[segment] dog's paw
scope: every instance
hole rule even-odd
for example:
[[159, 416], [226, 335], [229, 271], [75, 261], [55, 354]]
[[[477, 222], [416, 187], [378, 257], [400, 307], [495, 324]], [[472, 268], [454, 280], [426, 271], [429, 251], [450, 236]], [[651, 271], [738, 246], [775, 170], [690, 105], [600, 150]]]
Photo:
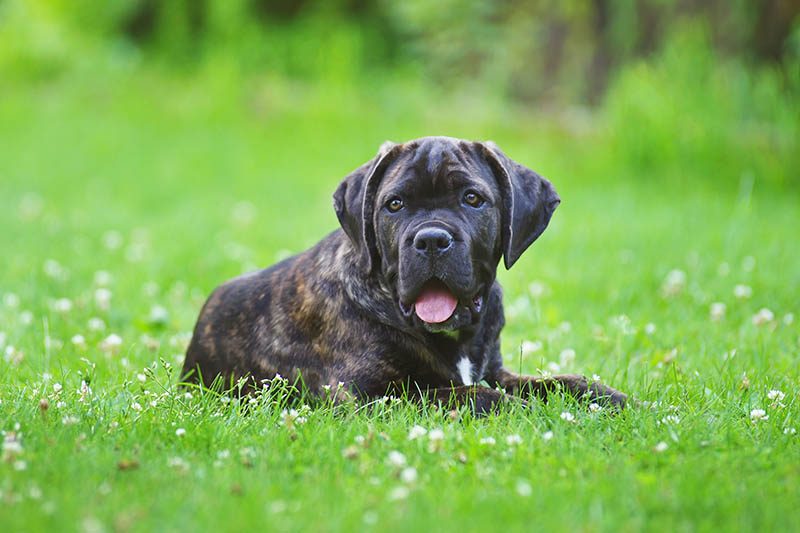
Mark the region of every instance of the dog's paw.
[[629, 400], [627, 395], [610, 387], [598, 382], [587, 383], [587, 390], [585, 394], [585, 399], [603, 406], [613, 407], [619, 409], [625, 408], [628, 404]]
[[586, 402], [595, 403], [604, 407], [610, 407], [621, 409], [628, 405], [629, 400], [627, 395], [599, 382], [590, 382], [584, 376], [576, 374], [554, 376], [552, 379], [560, 383], [578, 398]]

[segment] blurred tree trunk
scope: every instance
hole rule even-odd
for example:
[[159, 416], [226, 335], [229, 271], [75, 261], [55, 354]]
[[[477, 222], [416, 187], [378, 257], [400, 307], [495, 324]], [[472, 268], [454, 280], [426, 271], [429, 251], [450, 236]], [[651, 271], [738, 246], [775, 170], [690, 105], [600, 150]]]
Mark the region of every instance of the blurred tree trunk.
[[654, 52], [658, 49], [660, 43], [662, 32], [662, 26], [660, 22], [664, 16], [662, 6], [658, 6], [647, 0], [638, 0], [636, 3], [636, 19], [638, 24], [637, 35], [634, 52], [637, 56], [642, 57]]
[[599, 103], [605, 91], [608, 81], [609, 71], [612, 64], [612, 46], [610, 32], [610, 6], [608, 0], [594, 0], [592, 5], [591, 26], [595, 45], [594, 53], [589, 66], [587, 85], [587, 100], [592, 106]]
[[781, 63], [784, 54], [786, 41], [791, 32], [794, 20], [800, 12], [800, 0], [758, 0], [758, 17], [753, 34], [753, 44], [756, 54], [760, 60], [770, 60]]

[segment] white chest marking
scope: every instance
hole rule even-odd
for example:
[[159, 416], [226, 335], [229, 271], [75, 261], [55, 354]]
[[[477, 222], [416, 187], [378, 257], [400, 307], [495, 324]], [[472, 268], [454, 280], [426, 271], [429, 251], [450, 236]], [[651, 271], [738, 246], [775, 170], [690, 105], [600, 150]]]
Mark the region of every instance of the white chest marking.
[[461, 379], [464, 385], [473, 385], [472, 372], [472, 365], [470, 361], [467, 357], [463, 357], [457, 364], [457, 368], [458, 368]]

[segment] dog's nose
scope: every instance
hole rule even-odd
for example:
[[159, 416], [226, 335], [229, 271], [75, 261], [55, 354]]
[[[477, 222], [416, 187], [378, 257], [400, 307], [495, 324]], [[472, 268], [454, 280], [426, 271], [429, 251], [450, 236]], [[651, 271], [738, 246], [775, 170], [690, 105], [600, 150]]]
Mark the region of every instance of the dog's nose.
[[450, 248], [453, 242], [453, 238], [451, 234], [444, 229], [436, 228], [424, 228], [415, 235], [413, 243], [415, 248], [421, 253], [428, 256], [435, 256], [445, 252]]

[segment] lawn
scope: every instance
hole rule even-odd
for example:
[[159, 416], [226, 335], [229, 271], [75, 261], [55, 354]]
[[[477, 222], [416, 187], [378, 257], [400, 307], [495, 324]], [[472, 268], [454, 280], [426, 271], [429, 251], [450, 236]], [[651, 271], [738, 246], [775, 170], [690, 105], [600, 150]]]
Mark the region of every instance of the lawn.
[[[774, 187], [754, 169], [703, 163], [701, 150], [684, 168], [671, 162], [658, 176], [635, 171], [615, 151], [622, 141], [597, 118], [530, 114], [463, 97], [421, 99], [418, 88], [320, 87], [269, 80], [236, 83], [213, 77], [180, 81], [147, 72], [131, 77], [81, 78], [4, 88], [0, 96], [0, 423], [4, 438], [0, 471], [0, 520], [4, 531], [353, 530], [529, 530], [798, 531], [800, 491], [800, 251], [800, 203], [794, 190]], [[218, 283], [306, 248], [337, 227], [330, 197], [340, 178], [374, 155], [380, 142], [437, 134], [496, 141], [510, 156], [551, 178], [563, 200], [548, 230], [510, 271], [501, 271], [507, 318], [502, 350], [509, 366], [528, 372], [583, 372], [630, 394], [644, 405], [619, 413], [595, 412], [564, 398], [482, 419], [390, 402], [364, 406], [288, 406], [279, 394], [242, 402], [175, 388], [177, 374], [198, 310]], [[773, 158], [789, 175], [798, 171], [784, 150]], [[756, 141], [740, 149], [769, 151]]]

